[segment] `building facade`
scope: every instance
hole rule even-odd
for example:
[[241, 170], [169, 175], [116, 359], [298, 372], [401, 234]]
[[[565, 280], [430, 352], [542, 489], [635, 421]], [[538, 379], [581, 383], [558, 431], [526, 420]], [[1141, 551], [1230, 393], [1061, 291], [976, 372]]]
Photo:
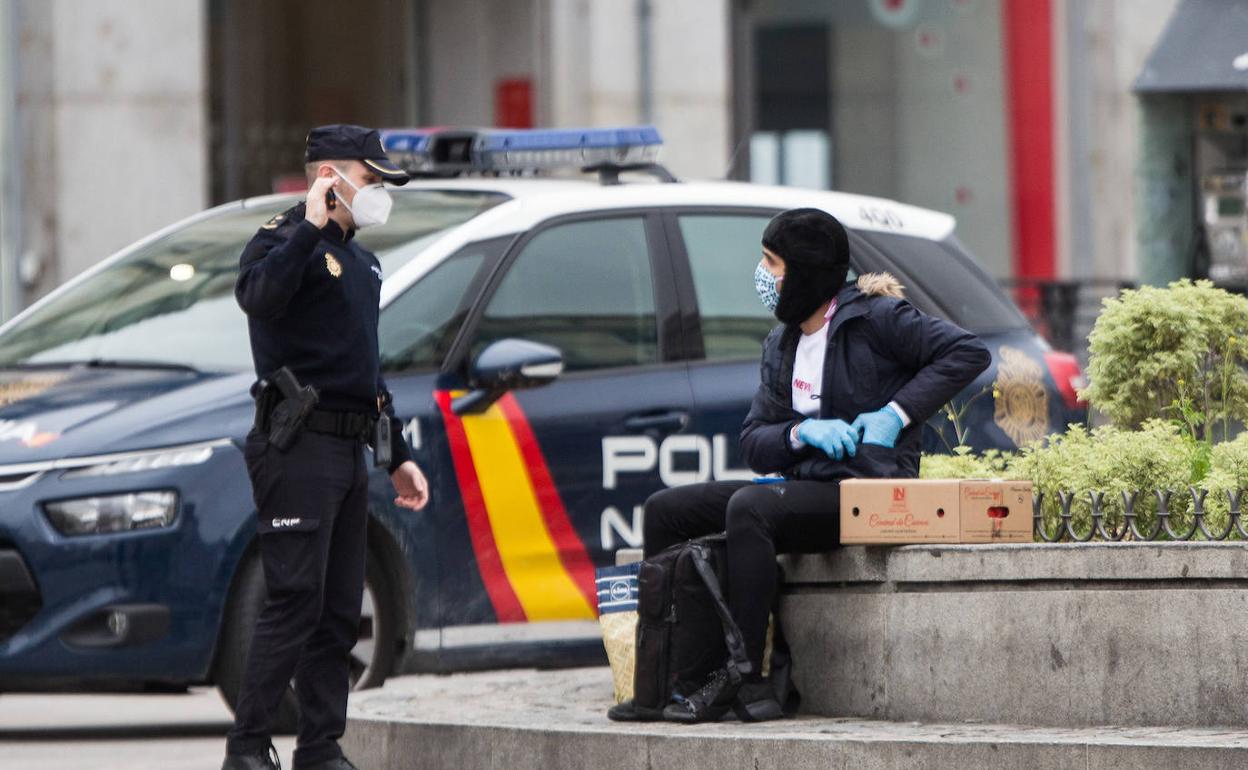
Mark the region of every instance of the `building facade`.
[[[2, 0], [0, 90], [8, 120], [0, 126], [4, 187], [0, 208], [0, 277], [12, 312], [135, 238], [213, 203], [299, 185], [303, 136], [310, 124], [341, 121], [378, 125], [564, 126], [655, 123], [666, 139], [661, 160], [681, 177], [745, 179], [879, 195], [949, 212], [959, 219], [959, 236], [990, 272], [1003, 280], [1103, 282], [1157, 280], [1202, 269], [1182, 235], [1158, 244], [1155, 228], [1192, 226], [1199, 172], [1172, 168], [1187, 114], [1163, 110], [1132, 89], [1179, 6], [1235, 0], [360, 0]], [[1169, 207], [1188, 208], [1187, 219], [1166, 216]]]

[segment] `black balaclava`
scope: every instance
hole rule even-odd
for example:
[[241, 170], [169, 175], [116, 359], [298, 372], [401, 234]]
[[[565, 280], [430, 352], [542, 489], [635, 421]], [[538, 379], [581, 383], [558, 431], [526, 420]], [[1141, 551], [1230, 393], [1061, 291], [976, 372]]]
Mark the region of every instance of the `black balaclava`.
[[846, 281], [849, 265], [849, 249], [846, 231], [837, 219], [824, 211], [812, 208], [801, 208], [781, 212], [770, 221], [762, 237], [762, 245], [785, 261], [785, 270], [775, 314], [779, 321], [788, 324], [797, 324], [807, 319], [825, 302], [835, 297]]

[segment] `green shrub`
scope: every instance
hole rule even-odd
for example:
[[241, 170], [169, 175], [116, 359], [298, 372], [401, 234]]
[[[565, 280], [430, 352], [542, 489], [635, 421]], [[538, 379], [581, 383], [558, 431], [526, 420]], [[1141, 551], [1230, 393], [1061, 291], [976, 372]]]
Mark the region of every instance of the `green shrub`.
[[1014, 456], [992, 448], [977, 456], [970, 447], [962, 445], [954, 448], [952, 454], [923, 455], [920, 464], [920, 478], [929, 479], [997, 478], [1005, 477], [1008, 471], [1009, 462]]
[[[1044, 499], [1041, 510], [1047, 530], [1053, 532], [1060, 522], [1062, 491], [1077, 493], [1071, 509], [1074, 529], [1085, 533], [1091, 525], [1089, 492], [1101, 492], [1106, 527], [1116, 530], [1124, 524], [1124, 494], [1136, 493], [1137, 527], [1147, 533], [1156, 521], [1158, 502], [1154, 490], [1170, 490], [1171, 527], [1181, 533], [1192, 521], [1191, 485], [1206, 490], [1206, 522], [1213, 532], [1221, 531], [1229, 520], [1228, 490], [1248, 489], [1248, 434], [1226, 442], [1232, 422], [1248, 421], [1248, 298], [1215, 288], [1209, 281], [1181, 280], [1162, 288], [1152, 287], [1123, 291], [1118, 298], [1107, 299], [1090, 335], [1089, 386], [1079, 392], [1091, 405], [1109, 417], [1113, 424], [1092, 429], [1077, 425], [1022, 448], [1018, 453], [977, 456], [960, 446], [950, 455], [923, 458], [922, 477], [1001, 477], [1031, 480]], [[962, 437], [957, 413], [950, 416], [960, 443]]]
[[1190, 519], [1190, 496], [1186, 493], [1195, 469], [1199, 469], [1203, 444], [1184, 434], [1174, 422], [1150, 419], [1136, 432], [1109, 426], [1099, 427], [1090, 431], [1082, 425], [1071, 425], [1065, 434], [1056, 434], [1026, 447], [1018, 454], [1006, 459], [1008, 466], [1001, 477], [1032, 480], [1036, 493], [1044, 495], [1042, 513], [1047, 531], [1054, 532], [1060, 520], [1061, 508], [1060, 492], [1073, 492], [1077, 495], [1071, 509], [1073, 526], [1081, 533], [1091, 526], [1091, 506], [1088, 492], [1102, 492], [1106, 526], [1115, 529], [1123, 525], [1123, 493], [1137, 492], [1135, 507], [1138, 527], [1143, 531], [1149, 530], [1156, 518], [1157, 502], [1153, 489], [1170, 489], [1175, 493], [1171, 501], [1172, 527], [1182, 529]]
[[1136, 428], [1147, 420], [1161, 417], [1179, 420], [1190, 437], [1212, 441], [1215, 426], [1226, 437], [1229, 421], [1248, 417], [1248, 315], [1248, 298], [1215, 288], [1210, 282], [1184, 280], [1171, 283], [1168, 288], [1148, 287], [1123, 291], [1118, 298], [1107, 299], [1089, 337], [1089, 386], [1079, 392], [1096, 408], [1106, 415], [1119, 427]]
[[[1219, 532], [1227, 526], [1229, 515], [1229, 501], [1226, 493], [1248, 489], [1248, 433], [1243, 433], [1232, 441], [1220, 443], [1214, 446], [1211, 453], [1209, 474], [1198, 485], [1209, 493], [1206, 502], [1206, 520], [1212, 532]], [[1248, 504], [1248, 494], [1242, 501]], [[1238, 537], [1238, 533], [1232, 531], [1232, 536]]]

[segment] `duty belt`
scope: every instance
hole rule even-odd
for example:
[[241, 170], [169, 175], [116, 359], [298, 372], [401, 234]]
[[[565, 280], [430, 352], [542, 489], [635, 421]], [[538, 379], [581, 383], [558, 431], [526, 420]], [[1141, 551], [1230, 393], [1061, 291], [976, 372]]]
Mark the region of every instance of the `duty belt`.
[[307, 430], [348, 438], [355, 438], [368, 442], [376, 418], [366, 413], [346, 412], [338, 412], [313, 409], [309, 415], [305, 426]]
[[[309, 413], [304, 425], [305, 430], [348, 438], [354, 438], [368, 442], [377, 418], [370, 414], [359, 412], [343, 412], [315, 409]], [[269, 430], [269, 415], [281, 398], [275, 398], [259, 405], [258, 414], [258, 427], [262, 430]]]

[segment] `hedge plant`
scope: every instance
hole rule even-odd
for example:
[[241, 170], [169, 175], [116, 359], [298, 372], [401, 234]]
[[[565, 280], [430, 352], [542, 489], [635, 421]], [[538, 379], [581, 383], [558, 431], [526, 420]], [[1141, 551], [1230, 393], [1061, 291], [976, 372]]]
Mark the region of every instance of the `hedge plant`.
[[1175, 419], [1191, 437], [1208, 442], [1228, 436], [1232, 421], [1248, 419], [1248, 299], [1214, 287], [1210, 282], [1183, 279], [1164, 288], [1150, 287], [1122, 291], [1119, 297], [1106, 299], [1089, 338], [1089, 385], [1079, 393], [1120, 428], [1137, 428], [1151, 418]]
[[1031, 480], [1043, 496], [1042, 515], [1050, 533], [1059, 525], [1063, 490], [1078, 494], [1071, 508], [1075, 529], [1084, 533], [1091, 525], [1089, 491], [1102, 492], [1106, 526], [1116, 530], [1123, 525], [1124, 493], [1136, 493], [1137, 528], [1151, 531], [1159, 504], [1153, 490], [1171, 489], [1171, 527], [1184, 532], [1192, 521], [1191, 486], [1206, 491], [1206, 523], [1212, 532], [1220, 532], [1229, 522], [1227, 491], [1248, 490], [1248, 432], [1228, 441], [1238, 424], [1248, 421], [1248, 298], [1216, 288], [1209, 282], [1184, 279], [1164, 288], [1144, 287], [1107, 299], [1090, 335], [1089, 386], [1079, 392], [1110, 424], [1090, 429], [1079, 424], [1008, 454], [993, 450], [978, 456], [965, 446], [954, 447], [951, 455], [924, 455], [920, 474], [926, 478], [1003, 478]]

